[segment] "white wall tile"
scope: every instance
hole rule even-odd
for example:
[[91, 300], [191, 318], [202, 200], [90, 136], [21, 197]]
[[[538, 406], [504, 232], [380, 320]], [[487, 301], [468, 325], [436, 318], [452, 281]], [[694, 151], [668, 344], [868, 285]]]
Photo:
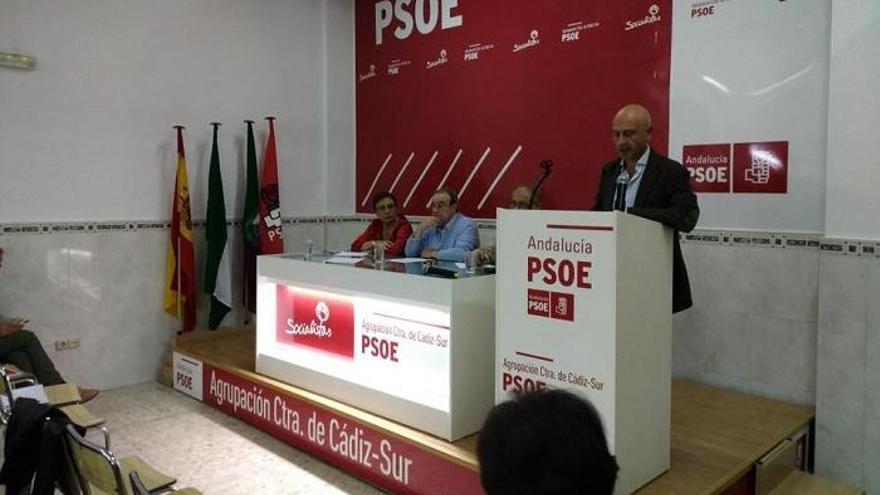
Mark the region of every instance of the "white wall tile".
[[805, 404], [812, 404], [815, 397], [818, 252], [806, 249], [778, 249], [750, 246], [685, 243], [683, 249], [691, 281], [695, 307], [674, 316], [673, 351], [673, 376], [716, 382], [727, 380], [744, 391]]
[[871, 494], [876, 494], [880, 493], [880, 419], [874, 418], [873, 419], [867, 418], [865, 424], [865, 443], [864, 466], [864, 483], [860, 485], [865, 489], [866, 493]]
[[862, 478], [864, 462], [865, 433], [865, 424], [864, 417], [859, 414], [851, 414], [828, 410], [820, 407], [817, 413], [816, 440], [816, 474], [838, 480], [858, 486], [862, 486]]
[[766, 258], [768, 263], [756, 268], [761, 278], [755, 281], [755, 285], [764, 295], [763, 310], [759, 313], [762, 315], [803, 322], [817, 322], [818, 314], [819, 254], [817, 250], [797, 249], [771, 249], [760, 258]]
[[284, 251], [287, 253], [295, 253], [300, 254], [305, 252], [309, 242], [312, 243], [313, 254], [321, 253], [325, 248], [324, 233], [324, 226], [323, 222], [314, 222], [310, 223], [303, 223], [287, 224], [283, 226], [284, 236]]
[[708, 346], [706, 333], [702, 322], [706, 320], [705, 311], [699, 308], [692, 308], [686, 311], [673, 315], [673, 338], [672, 342], [673, 376], [681, 378], [695, 378], [698, 373], [709, 369], [707, 362], [709, 354], [706, 350]]
[[353, 219], [337, 222], [330, 222], [326, 223], [326, 228], [327, 248], [331, 251], [349, 250], [351, 246], [351, 242], [369, 225], [369, 218], [366, 217], [360, 220]]
[[761, 384], [797, 392], [802, 397], [815, 396], [817, 328], [816, 323], [808, 323], [761, 316], [751, 316], [746, 321], [750, 337], [750, 380], [756, 384]]
[[[864, 408], [866, 417], [875, 420], [880, 420], [880, 342], [871, 342], [866, 347], [865, 386], [864, 400], [866, 404]], [[880, 469], [880, 463], [877, 468]]]
[[815, 390], [803, 390], [769, 385], [760, 381], [750, 381], [747, 392], [756, 395], [775, 399], [794, 404], [805, 406], [811, 408], [815, 406]]
[[701, 350], [705, 357], [705, 371], [726, 375], [746, 380], [751, 379], [750, 364], [750, 333], [748, 328], [746, 315], [740, 313], [714, 312], [710, 318], [706, 318], [703, 322], [703, 326], [705, 338], [705, 348]]
[[875, 259], [867, 262], [868, 268], [868, 285], [866, 293], [868, 311], [867, 324], [867, 341], [869, 345], [876, 345], [880, 346], [880, 259]]
[[820, 255], [819, 286], [819, 319], [821, 331], [831, 333], [865, 337], [867, 308], [867, 280], [868, 260], [860, 257], [853, 257], [830, 254]]
[[824, 409], [838, 411], [850, 414], [863, 415], [864, 409], [866, 351], [864, 337], [836, 334], [820, 330], [818, 345], [817, 392], [817, 404]]
[[746, 379], [733, 376], [710, 372], [702, 371], [695, 373], [693, 380], [710, 385], [722, 388], [748, 393], [751, 389], [749, 381]]

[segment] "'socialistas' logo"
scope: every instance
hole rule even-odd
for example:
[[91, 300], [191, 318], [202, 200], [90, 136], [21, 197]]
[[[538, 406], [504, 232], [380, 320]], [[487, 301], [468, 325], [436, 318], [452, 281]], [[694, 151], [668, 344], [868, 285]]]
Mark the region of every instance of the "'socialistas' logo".
[[646, 25], [652, 24], [660, 21], [661, 19], [659, 6], [653, 3], [648, 10], [648, 15], [640, 19], [627, 21], [625, 30], [627, 31], [642, 27]]

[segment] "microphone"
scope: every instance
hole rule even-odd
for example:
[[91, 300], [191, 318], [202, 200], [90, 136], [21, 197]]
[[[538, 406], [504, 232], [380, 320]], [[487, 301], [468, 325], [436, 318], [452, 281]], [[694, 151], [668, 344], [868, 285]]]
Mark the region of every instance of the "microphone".
[[616, 181], [614, 206], [613, 210], [626, 211], [626, 193], [629, 180], [629, 175], [624, 168], [618, 177]]
[[535, 203], [537, 198], [539, 189], [543, 183], [549, 176], [552, 170], [554, 163], [551, 159], [545, 159], [540, 162], [539, 166], [543, 171], [541, 176], [532, 189], [529, 201], [529, 210], [533, 209]]

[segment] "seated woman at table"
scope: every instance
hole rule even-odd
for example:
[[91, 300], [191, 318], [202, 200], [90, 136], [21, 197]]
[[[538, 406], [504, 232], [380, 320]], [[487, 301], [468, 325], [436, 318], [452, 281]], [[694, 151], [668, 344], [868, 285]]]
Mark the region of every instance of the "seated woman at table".
[[413, 231], [411, 224], [403, 215], [397, 215], [397, 199], [392, 193], [384, 191], [375, 194], [372, 203], [376, 218], [369, 225], [353, 242], [351, 246], [351, 251], [372, 251], [376, 245], [384, 245], [386, 256], [390, 257], [403, 255], [406, 242]]

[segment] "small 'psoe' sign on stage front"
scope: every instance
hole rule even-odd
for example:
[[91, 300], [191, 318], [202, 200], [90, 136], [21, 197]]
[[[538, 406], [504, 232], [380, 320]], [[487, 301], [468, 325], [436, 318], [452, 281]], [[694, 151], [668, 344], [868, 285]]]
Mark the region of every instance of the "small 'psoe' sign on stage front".
[[173, 385], [174, 389], [190, 396], [202, 402], [202, 362], [196, 359], [174, 352], [173, 369], [174, 374], [173, 381]]

